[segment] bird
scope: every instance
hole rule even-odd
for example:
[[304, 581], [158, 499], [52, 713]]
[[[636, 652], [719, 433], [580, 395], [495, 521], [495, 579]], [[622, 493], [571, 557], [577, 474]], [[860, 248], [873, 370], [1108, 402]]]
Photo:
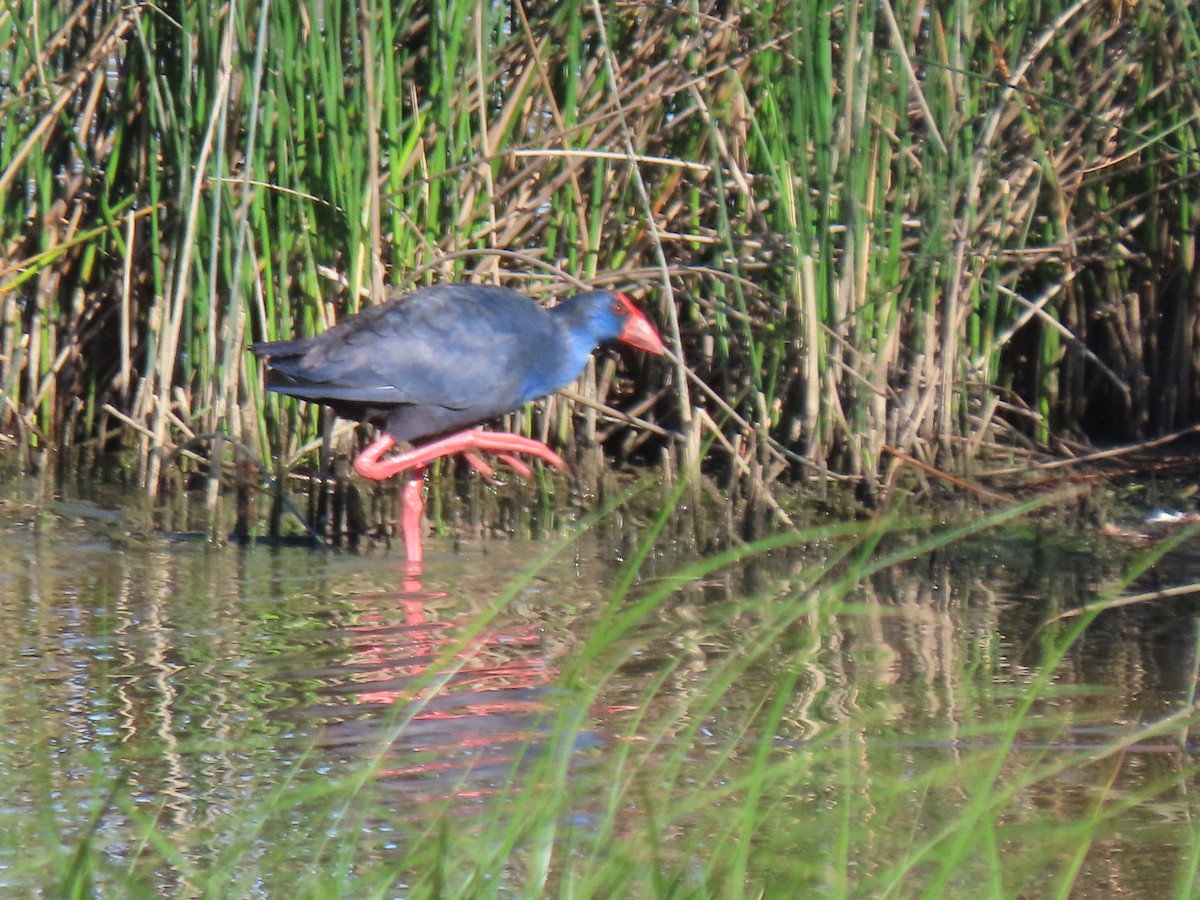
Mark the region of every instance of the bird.
[[[330, 407], [338, 416], [376, 425], [382, 433], [354, 459], [353, 468], [361, 476], [377, 482], [408, 471], [402, 502], [402, 525], [409, 575], [419, 575], [424, 565], [420, 526], [426, 466], [441, 457], [462, 453], [468, 464], [489, 479], [493, 470], [478, 454], [488, 450], [524, 478], [532, 472], [515, 454], [523, 452], [563, 470], [567, 464], [544, 443], [514, 434], [481, 430], [475, 427], [571, 384], [598, 345], [616, 340], [658, 356], [667, 351], [655, 327], [623, 292], [603, 290], [585, 290], [548, 309], [518, 291], [498, 286], [455, 283], [418, 288], [348, 317], [317, 336], [251, 344], [250, 349], [265, 365], [265, 389]], [[397, 444], [412, 443], [410, 450], [387, 456]]]

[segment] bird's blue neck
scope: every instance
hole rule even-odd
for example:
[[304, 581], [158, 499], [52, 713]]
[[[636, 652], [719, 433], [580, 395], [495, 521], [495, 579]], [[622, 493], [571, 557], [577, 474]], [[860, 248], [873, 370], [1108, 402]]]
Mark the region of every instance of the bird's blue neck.
[[572, 297], [548, 311], [557, 334], [553, 344], [554, 350], [550, 357], [540, 360], [527, 377], [522, 392], [526, 401], [551, 393], [568, 385], [577, 378], [584, 368], [590, 355], [600, 343], [613, 339], [620, 334], [620, 323], [611, 312], [611, 296], [600, 292], [591, 292]]

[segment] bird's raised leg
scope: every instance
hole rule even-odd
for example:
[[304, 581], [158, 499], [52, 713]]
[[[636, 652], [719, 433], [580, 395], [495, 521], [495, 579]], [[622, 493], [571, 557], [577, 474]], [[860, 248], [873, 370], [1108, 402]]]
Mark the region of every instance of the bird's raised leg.
[[[389, 435], [383, 435], [366, 448], [354, 461], [354, 469], [359, 475], [374, 480], [382, 480], [418, 466], [424, 466], [441, 457], [461, 453], [471, 454], [475, 451], [489, 451], [497, 453], [501, 460], [512, 466], [514, 453], [526, 453], [560, 469], [567, 469], [566, 462], [543, 443], [517, 435], [473, 430], [454, 434], [383, 459], [383, 455], [396, 444]], [[529, 471], [522, 462], [513, 467], [522, 475]], [[473, 462], [469, 456], [468, 461], [477, 468], [478, 456]]]
[[352, 465], [356, 473], [365, 478], [378, 481], [384, 480], [409, 467], [402, 466], [398, 467], [380, 462], [380, 457], [395, 445], [395, 440], [386, 434], [382, 434], [358, 455], [354, 460]]
[[432, 461], [444, 456], [462, 453], [470, 465], [489, 479], [493, 470], [477, 455], [476, 451], [491, 451], [524, 478], [532, 475], [531, 469], [515, 457], [513, 453], [528, 453], [560, 469], [567, 469], [566, 463], [543, 443], [516, 435], [473, 430], [455, 434], [387, 458], [381, 459], [395, 444], [394, 439], [384, 433], [354, 459], [353, 467], [360, 476], [373, 480], [383, 480], [405, 471], [411, 472], [402, 495], [402, 528], [407, 558], [406, 574], [414, 578], [423, 570], [423, 545], [420, 523], [424, 505], [423, 492], [426, 466]]
[[[483, 459], [474, 452], [464, 451], [462, 455], [465, 461], [488, 482], [494, 483], [494, 470]], [[533, 473], [531, 468], [510, 453], [496, 453], [497, 457], [516, 472], [520, 477], [528, 479], [532, 477]]]

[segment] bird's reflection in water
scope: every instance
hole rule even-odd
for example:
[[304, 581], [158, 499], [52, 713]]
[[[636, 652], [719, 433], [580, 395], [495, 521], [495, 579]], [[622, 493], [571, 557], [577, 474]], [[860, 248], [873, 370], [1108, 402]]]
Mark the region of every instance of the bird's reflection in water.
[[427, 591], [417, 579], [408, 577], [399, 591], [356, 595], [349, 600], [360, 610], [353, 623], [341, 630], [345, 655], [316, 672], [316, 701], [302, 716], [321, 725], [315, 741], [322, 756], [372, 760], [376, 788], [388, 793], [402, 792], [408, 800], [472, 799], [491, 792], [516, 776], [518, 765], [535, 757], [540, 737], [554, 728], [548, 686], [558, 672], [537, 622], [517, 621], [501, 612], [481, 626], [479, 609], [457, 609], [446, 591]]

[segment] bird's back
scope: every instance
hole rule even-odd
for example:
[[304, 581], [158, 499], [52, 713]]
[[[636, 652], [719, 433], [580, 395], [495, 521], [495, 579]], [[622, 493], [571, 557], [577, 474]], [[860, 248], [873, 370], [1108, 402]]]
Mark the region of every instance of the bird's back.
[[469, 285], [445, 285], [423, 288], [350, 317], [316, 337], [253, 345], [252, 350], [268, 362], [267, 389], [332, 406], [342, 416], [386, 421], [387, 432], [398, 440], [410, 440], [470, 426], [508, 412], [543, 392], [544, 374], [558, 366], [561, 338], [550, 315], [529, 298], [505, 288]]

